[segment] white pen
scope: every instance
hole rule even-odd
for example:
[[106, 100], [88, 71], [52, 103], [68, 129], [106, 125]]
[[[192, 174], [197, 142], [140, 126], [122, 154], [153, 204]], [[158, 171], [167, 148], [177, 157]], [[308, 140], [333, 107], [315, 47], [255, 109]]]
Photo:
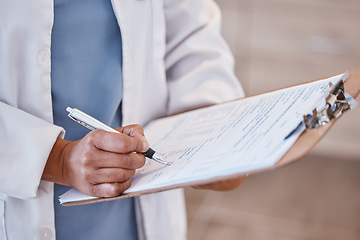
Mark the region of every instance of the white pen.
[[[70, 113], [68, 115], [71, 119], [85, 127], [91, 130], [100, 129], [111, 132], [118, 133], [120, 133], [119, 132], [87, 114], [75, 108], [68, 107], [67, 106], [66, 111]], [[171, 164], [166, 161], [152, 149], [150, 148], [145, 152], [143, 153], [145, 156], [167, 166]]]

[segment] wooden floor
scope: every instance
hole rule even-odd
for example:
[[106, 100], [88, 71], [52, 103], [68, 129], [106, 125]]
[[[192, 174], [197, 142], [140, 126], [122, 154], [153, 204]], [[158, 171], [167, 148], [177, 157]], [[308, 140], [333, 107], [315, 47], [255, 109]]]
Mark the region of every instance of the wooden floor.
[[[190, 188], [186, 189], [186, 194], [189, 229], [189, 240], [283, 240], [360, 240], [360, 106], [343, 116], [310, 155], [296, 163], [278, 170], [250, 176], [246, 182], [237, 190], [225, 193], [195, 190]], [[302, 0], [217, 0], [223, 14], [223, 33], [236, 59], [236, 72], [248, 95], [259, 93], [334, 74], [360, 66], [360, 0]]]
[[189, 188], [185, 190], [187, 203], [189, 240], [311, 240], [360, 240], [360, 161], [342, 161], [314, 156], [308, 156], [300, 161], [285, 167], [275, 170], [250, 176], [244, 184], [236, 190], [224, 193], [202, 190], [197, 190]]

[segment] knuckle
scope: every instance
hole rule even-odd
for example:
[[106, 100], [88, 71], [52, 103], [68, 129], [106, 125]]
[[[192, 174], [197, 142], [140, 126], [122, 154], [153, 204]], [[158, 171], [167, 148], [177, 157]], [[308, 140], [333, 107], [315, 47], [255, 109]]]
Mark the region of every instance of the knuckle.
[[79, 176], [84, 180], [85, 180], [87, 183], [90, 178], [91, 174], [90, 174], [88, 169], [86, 168], [80, 168], [79, 171]]
[[99, 129], [96, 129], [88, 133], [88, 135], [91, 139], [95, 139], [101, 136], [103, 131]]
[[92, 146], [96, 144], [95, 143], [99, 140], [98, 139], [102, 138], [104, 133], [103, 132], [105, 131], [98, 129], [96, 129], [92, 131], [87, 134], [84, 138], [85, 142], [88, 146]]
[[128, 180], [122, 183], [106, 183], [94, 185], [88, 185], [88, 194], [92, 196], [101, 197], [112, 197], [121, 195], [123, 192], [131, 186], [131, 182], [132, 181]]
[[91, 174], [91, 171], [95, 169], [95, 167], [93, 165], [94, 162], [91, 157], [85, 156], [81, 157], [80, 157], [78, 162], [75, 164], [78, 166], [74, 166], [78, 169], [80, 175], [83, 176], [85, 176]]
[[92, 196], [101, 197], [110, 197], [114, 196], [112, 192], [112, 188], [110, 184], [100, 184], [96, 185], [91, 185], [90, 190]]
[[138, 135], [142, 136], [144, 135], [144, 131], [142, 126], [138, 124], [132, 124], [134, 125], [129, 125], [127, 128], [128, 134], [131, 136], [135, 137], [136, 136], [140, 136]]
[[97, 136], [97, 131], [94, 130], [94, 131], [89, 132], [83, 139], [83, 140], [85, 143], [86, 144], [90, 144], [94, 141], [95, 137], [96, 134]]
[[119, 148], [124, 152], [125, 152], [129, 151], [130, 145], [129, 141], [127, 140], [126, 140], [123, 136], [121, 140], [120, 138], [119, 144]]
[[91, 159], [92, 158], [90, 153], [89, 152], [85, 152], [79, 159], [79, 161], [82, 166], [86, 166], [90, 165]]
[[131, 154], [123, 154], [122, 157], [121, 162], [122, 160], [122, 165], [125, 167], [127, 167], [131, 165], [131, 160], [132, 162], [131, 158]]
[[124, 169], [119, 169], [118, 174], [117, 172], [117, 176], [120, 181], [126, 179], [126, 173]]
[[142, 126], [138, 124], [134, 124], [133, 127], [135, 131], [143, 132], [143, 127]]
[[82, 139], [81, 150], [82, 154], [86, 157], [90, 158], [90, 157], [94, 152], [94, 144], [90, 137], [85, 137]]
[[125, 163], [123, 163], [126, 168], [132, 169], [135, 167], [133, 166], [137, 164], [136, 163], [137, 159], [136, 161], [137, 156], [136, 155], [138, 154], [134, 153], [129, 153], [131, 154], [127, 154], [126, 158], [125, 156], [126, 161], [123, 162]]
[[113, 129], [117, 130], [118, 132], [122, 132], [124, 128], [122, 127], [117, 127]]
[[100, 197], [101, 197], [100, 185], [90, 185], [89, 187], [89, 191], [91, 196]]

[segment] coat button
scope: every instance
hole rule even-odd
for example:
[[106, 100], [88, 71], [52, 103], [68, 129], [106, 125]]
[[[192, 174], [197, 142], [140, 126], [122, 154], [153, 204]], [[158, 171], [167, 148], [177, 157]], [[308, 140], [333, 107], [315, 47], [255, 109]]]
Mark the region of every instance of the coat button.
[[43, 228], [39, 230], [39, 239], [41, 240], [45, 240], [54, 239], [54, 235], [52, 231], [50, 230], [52, 229], [47, 228]]
[[44, 66], [49, 64], [50, 62], [50, 51], [46, 49], [41, 49], [38, 53], [37, 57], [37, 61], [39, 65]]

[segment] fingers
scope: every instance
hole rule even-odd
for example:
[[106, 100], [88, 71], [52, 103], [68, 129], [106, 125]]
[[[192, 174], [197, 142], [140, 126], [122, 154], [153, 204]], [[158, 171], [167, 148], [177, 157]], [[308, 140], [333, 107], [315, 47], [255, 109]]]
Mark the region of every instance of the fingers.
[[[85, 154], [86, 156], [73, 167], [74, 171], [73, 178], [76, 178], [75, 183], [73, 186], [85, 193], [93, 196], [102, 197], [117, 196], [130, 186], [128, 184], [131, 177], [135, 175], [135, 170], [141, 167], [145, 164], [145, 155], [136, 153], [121, 154], [103, 151], [101, 150], [97, 150], [89, 154]], [[105, 190], [103, 190], [101, 186], [104, 186]], [[101, 185], [96, 187], [93, 185]]]
[[105, 183], [94, 185], [93, 185], [90, 187], [89, 188], [87, 194], [92, 196], [99, 197], [111, 197], [118, 196], [131, 186], [131, 181], [129, 180], [125, 181], [127, 182], [119, 183]]
[[109, 132], [102, 130], [94, 130], [88, 134], [85, 138], [97, 148], [106, 151], [118, 153], [144, 152], [148, 150], [149, 145], [145, 137], [138, 132], [138, 130], [129, 130], [133, 136], [128, 135], [125, 133], [115, 133]]
[[99, 197], [110, 197], [119, 195], [128, 188], [130, 187], [130, 179], [135, 173], [136, 169], [142, 167], [145, 163], [145, 156], [141, 153], [147, 151], [149, 146], [144, 134], [142, 127], [138, 125], [132, 125], [123, 128], [119, 128], [120, 133], [114, 133], [101, 130], [95, 130], [86, 135], [83, 139], [75, 142], [71, 142], [63, 152], [62, 157], [62, 171], [67, 184], [76, 188], [86, 194]]
[[94, 185], [105, 183], [123, 183], [129, 180], [135, 174], [135, 170], [131, 170], [116, 168], [105, 168], [103, 169], [98, 169], [95, 174], [91, 177], [90, 181], [92, 181], [90, 183]]
[[89, 169], [81, 171], [77, 175], [77, 184], [73, 187], [75, 187], [82, 192], [89, 195], [99, 197], [111, 197], [118, 196], [130, 187], [131, 183], [130, 179], [135, 175], [135, 169], [111, 168], [102, 168], [100, 169]]
[[106, 152], [99, 151], [94, 158], [97, 159], [94, 163], [94, 167], [99, 168], [116, 168], [133, 169], [137, 169], [142, 167], [145, 163], [145, 156], [142, 154], [135, 153], [121, 154]]
[[123, 127], [116, 128], [116, 130], [131, 137], [133, 137], [137, 138], [141, 140], [145, 143], [147, 144], [147, 145], [144, 152], [148, 150], [149, 149], [149, 145], [147, 140], [144, 134], [144, 130], [140, 125], [134, 124], [135, 125], [130, 125]]
[[135, 125], [130, 125], [123, 127], [116, 128], [116, 130], [127, 135], [132, 137], [136, 137], [141, 138], [146, 141], [146, 139], [144, 135], [144, 131], [142, 127], [140, 125], [134, 124]]

